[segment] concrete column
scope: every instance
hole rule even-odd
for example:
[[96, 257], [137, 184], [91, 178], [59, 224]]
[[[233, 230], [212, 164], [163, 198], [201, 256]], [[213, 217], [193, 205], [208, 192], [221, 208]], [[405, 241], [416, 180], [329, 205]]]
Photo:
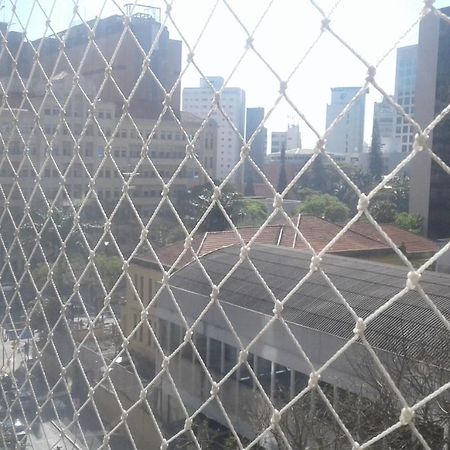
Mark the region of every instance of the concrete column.
[[271, 364], [270, 383], [270, 397], [271, 401], [273, 401], [275, 392], [275, 364], [272, 360]]
[[292, 399], [295, 395], [295, 370], [291, 369], [290, 370], [290, 399]]

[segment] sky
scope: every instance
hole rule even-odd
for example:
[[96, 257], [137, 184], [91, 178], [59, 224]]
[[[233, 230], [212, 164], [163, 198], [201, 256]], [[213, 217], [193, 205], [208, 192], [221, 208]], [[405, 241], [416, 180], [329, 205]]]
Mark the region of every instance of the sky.
[[[423, 6], [423, 0], [305, 0], [228, 0], [229, 5], [250, 33], [260, 23], [254, 35], [253, 46], [268, 64], [263, 63], [254, 51], [250, 50], [244, 55], [248, 36], [222, 0], [174, 0], [171, 15], [183, 38], [193, 46], [214, 6], [217, 5], [196, 49], [194, 59], [204, 75], [218, 75], [228, 79], [228, 86], [236, 86], [246, 90], [247, 107], [263, 106], [269, 111], [278, 96], [279, 82], [272, 70], [283, 80], [287, 78], [320, 34], [322, 17], [312, 3], [317, 4], [327, 15], [331, 9], [330, 27], [370, 64], [375, 65], [387, 54], [377, 69], [376, 81], [390, 94], [394, 91], [396, 52], [391, 47], [417, 43], [418, 25], [403, 36], [417, 19]], [[326, 105], [330, 100], [332, 86], [362, 86], [367, 72], [365, 66], [329, 32], [324, 32], [288, 83], [287, 95], [320, 134], [325, 130]], [[120, 11], [118, 7], [128, 2], [120, 0], [109, 0], [100, 13], [104, 0], [40, 0], [40, 4], [49, 13], [52, 27], [56, 31], [65, 30], [72, 19], [74, 3], [78, 3], [80, 14], [87, 20], [99, 15], [106, 17]], [[268, 130], [284, 130], [288, 123], [299, 123], [305, 149], [315, 145], [315, 135], [286, 101], [281, 101], [267, 121]], [[17, 15], [31, 38], [42, 35], [46, 20], [34, 0], [17, 0]], [[367, 95], [365, 141], [370, 142], [373, 102], [381, 100], [381, 94], [372, 87]], [[183, 76], [182, 87], [198, 85], [201, 74], [191, 64]], [[4, 5], [0, 17], [8, 22], [11, 18], [11, 6], [16, 0], [0, 0]], [[165, 17], [165, 2], [161, 0], [138, 0], [142, 3], [161, 8], [161, 19]], [[173, 39], [182, 38], [170, 20], [166, 24]], [[436, 7], [450, 6], [450, 0], [436, 0]], [[14, 16], [12, 29], [20, 29], [19, 20]], [[183, 66], [187, 65], [185, 44], [183, 50]], [[236, 63], [244, 57], [235, 71]], [[31, 19], [26, 26], [33, 5]]]

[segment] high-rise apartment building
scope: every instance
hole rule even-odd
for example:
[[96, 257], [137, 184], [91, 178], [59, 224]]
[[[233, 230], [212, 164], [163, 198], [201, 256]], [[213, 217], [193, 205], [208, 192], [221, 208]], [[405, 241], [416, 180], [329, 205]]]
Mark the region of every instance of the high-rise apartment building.
[[384, 97], [381, 102], [374, 102], [374, 108], [373, 121], [377, 123], [381, 144], [381, 150], [385, 153], [391, 153], [397, 151], [397, 142], [394, 135], [394, 131], [396, 116], [396, 111]]
[[286, 150], [299, 149], [302, 147], [300, 128], [298, 124], [289, 124], [287, 130], [288, 131], [276, 131], [272, 132], [271, 137], [271, 153], [280, 153], [283, 146]]
[[[252, 142], [251, 147], [251, 157], [257, 166], [262, 170], [264, 166], [264, 159], [266, 155], [267, 145], [267, 129], [263, 126]], [[246, 121], [246, 141], [249, 141], [252, 136], [258, 128], [264, 118], [265, 114], [264, 108], [260, 107], [256, 107], [254, 108], [247, 108]], [[244, 169], [244, 182], [246, 186], [249, 184], [259, 181], [259, 177], [256, 174], [255, 169], [251, 166], [249, 162], [246, 162]]]
[[[334, 128], [327, 138], [326, 147], [327, 151], [334, 153], [359, 153], [363, 151], [365, 104], [365, 93], [364, 93]], [[361, 88], [359, 87], [337, 87], [331, 89], [331, 103], [327, 105], [326, 122], [327, 129], [331, 124], [350, 102]]]
[[[233, 128], [234, 127], [238, 130], [241, 136], [245, 139], [245, 127], [246, 105], [245, 91], [236, 87], [227, 87], [223, 88], [224, 79], [220, 77], [208, 77], [206, 80], [201, 78], [199, 87], [187, 87], [183, 89], [183, 110], [205, 119], [213, 104], [213, 100], [216, 92], [221, 90], [221, 95], [220, 108], [217, 108], [210, 116], [218, 125], [216, 165], [216, 175], [219, 180], [223, 180], [230, 172], [240, 158], [240, 153], [243, 143], [240, 136]], [[242, 186], [243, 170], [238, 170], [232, 180], [238, 186]]]
[[[415, 102], [415, 117], [420, 126], [424, 129], [450, 102], [450, 35], [450, 25], [436, 15], [430, 14], [422, 19], [420, 26], [417, 56], [417, 74]], [[410, 212], [419, 214], [424, 217], [425, 230], [431, 238], [448, 238], [450, 234], [450, 176], [445, 172], [432, 160], [425, 150], [416, 155], [411, 164]], [[447, 164], [450, 165], [450, 118], [447, 114], [438, 124], [430, 135], [428, 144], [435, 154]], [[445, 14], [450, 15], [450, 7], [442, 10]]]
[[[165, 95], [159, 84], [167, 91], [171, 90], [181, 71], [181, 41], [170, 39], [168, 30], [164, 27], [157, 44], [147, 63], [146, 57], [161, 26], [150, 13], [140, 12], [129, 17], [129, 31], [124, 33], [125, 23], [123, 16], [115, 15], [102, 19], [97, 24], [95, 19], [70, 28], [54, 35], [35, 40], [31, 44], [35, 49], [39, 49], [39, 62], [47, 77], [67, 73], [71, 75], [76, 72], [93, 86], [95, 92], [104, 101], [114, 103], [116, 116], [122, 113], [123, 106], [128, 100], [128, 109], [134, 117], [156, 118], [160, 115]], [[41, 70], [32, 71], [33, 50], [25, 38], [23, 48], [19, 53], [18, 69], [22, 78], [32, 77], [28, 85], [32, 87], [37, 84], [47, 82]], [[11, 32], [8, 36], [8, 43], [14, 56], [20, 47], [20, 43], [24, 38], [22, 34]], [[2, 58], [0, 76], [7, 76], [12, 72], [12, 58], [6, 54]], [[180, 91], [178, 87], [173, 93], [170, 104], [176, 115], [180, 113]], [[17, 93], [10, 89], [13, 98], [17, 97], [16, 104], [20, 104], [22, 93], [19, 82]], [[60, 40], [64, 40], [64, 56], [60, 58], [61, 46]], [[146, 64], [153, 74], [148, 70], [140, 76]]]
[[[7, 33], [11, 53], [18, 61], [17, 69], [24, 82], [31, 76], [27, 93], [8, 80], [20, 80], [6, 51], [0, 59], [0, 80], [3, 86], [8, 87], [8, 107], [0, 111], [0, 176], [3, 193], [1, 200], [6, 197], [12, 206], [23, 207], [23, 198], [30, 199], [33, 191], [32, 206], [42, 204], [43, 196], [58, 203], [80, 203], [88, 194], [90, 186], [94, 186], [95, 194], [101, 202], [113, 204], [121, 197], [125, 180], [135, 171], [128, 192], [139, 212], [151, 213], [160, 201], [163, 184], [168, 183], [185, 158], [187, 141], [195, 136], [203, 120], [189, 113], [179, 114], [179, 94], [175, 93], [172, 102], [174, 113], [179, 117], [182, 127], [168, 115], [158, 122], [164, 96], [154, 80], [143, 78], [129, 104], [128, 114], [122, 118], [124, 101], [123, 95], [128, 97], [141, 71], [144, 57], [130, 38], [124, 38], [109, 71], [108, 62], [122, 32], [124, 16], [111, 16], [100, 21], [95, 31], [95, 41], [106, 60], [100, 58], [97, 51], [87, 51], [87, 59], [76, 78], [74, 72], [78, 68], [89, 37], [86, 25], [78, 25], [61, 33], [66, 35], [65, 50], [67, 57], [55, 62], [58, 48], [55, 36], [44, 38], [40, 52], [40, 60], [50, 79], [51, 94], [41, 70], [32, 73], [26, 58], [21, 56], [19, 49], [24, 36], [19, 33]], [[166, 89], [170, 89], [181, 65], [181, 42], [170, 40], [165, 29], [150, 66]], [[202, 130], [194, 144], [194, 152], [211, 177], [215, 177], [217, 126], [211, 121]], [[170, 196], [206, 181], [195, 160], [188, 159], [170, 185]], [[160, 25], [150, 16], [141, 14], [130, 18], [130, 26], [144, 50], [148, 50]], [[121, 93], [108, 82], [101, 88], [104, 77], [117, 83]], [[30, 45], [24, 45], [25, 55], [33, 54]], [[0, 26], [0, 30], [4, 36], [7, 30]], [[55, 63], [56, 68], [51, 75], [50, 70]]]
[[[415, 113], [416, 79], [417, 59], [417, 45], [412, 45], [397, 49], [396, 75], [395, 82], [395, 101], [402, 106], [406, 113], [414, 117]], [[401, 115], [396, 113], [395, 136], [399, 150], [404, 153], [411, 150], [414, 139], [415, 132], [411, 124]]]

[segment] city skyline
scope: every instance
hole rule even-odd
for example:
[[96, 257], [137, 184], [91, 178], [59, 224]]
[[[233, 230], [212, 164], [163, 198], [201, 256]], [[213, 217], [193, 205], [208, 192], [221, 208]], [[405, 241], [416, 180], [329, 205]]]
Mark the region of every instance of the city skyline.
[[[361, 85], [366, 77], [366, 68], [335, 39], [329, 33], [325, 33], [292, 80], [286, 92], [321, 135], [325, 131], [326, 107], [331, 87]], [[352, 0], [345, 2], [345, 7], [337, 6], [331, 17], [331, 25], [338, 35], [348, 42], [355, 42], [354, 35], [359, 37], [356, 50], [371, 64], [375, 64], [392, 46], [414, 21], [423, 5], [422, 0], [403, 0], [393, 3], [386, 0], [369, 5]], [[287, 5], [274, 2], [264, 18], [254, 37], [254, 45], [257, 50], [264, 49], [263, 56], [284, 80], [307, 49], [315, 40], [320, 30], [321, 16], [308, 2], [289, 2], [290, 15], [284, 14]], [[182, 77], [182, 88], [197, 85], [199, 76], [220, 75], [227, 80], [238, 58], [245, 50], [246, 36], [224, 4], [220, 2], [202, 38], [195, 54], [195, 60], [201, 70], [201, 74], [191, 66]], [[229, 80], [227, 86], [240, 88], [246, 91], [247, 107], [262, 106], [269, 112], [277, 96], [280, 83], [252, 52], [248, 52], [237, 70]], [[194, 42], [215, 2], [206, 0], [199, 0], [196, 10], [196, 20], [192, 20], [191, 7], [185, 2], [174, 2], [171, 14], [187, 42]], [[269, 3], [229, 1], [230, 5], [248, 28], [252, 29]], [[388, 94], [394, 95], [395, 67], [395, 50], [391, 52], [379, 68], [376, 79]], [[269, 130], [283, 129], [295, 113], [283, 100], [266, 123]], [[73, 17], [72, 6], [64, 4], [58, 6], [50, 17], [54, 32], [64, 30], [69, 25], [68, 20]], [[364, 140], [370, 143], [373, 103], [382, 99], [372, 86], [369, 90], [367, 101]], [[80, 0], [79, 13], [87, 20], [98, 14], [99, 3]], [[302, 120], [296, 115], [303, 137], [303, 143], [306, 148], [313, 146], [316, 140], [315, 136]], [[404, 46], [417, 43], [418, 25], [396, 46]], [[100, 17], [120, 13], [118, 6], [125, 2], [108, 2]], [[1, 19], [13, 22], [12, 29], [19, 30], [21, 26], [5, 5]], [[25, 4], [21, 3], [16, 11], [24, 27], [29, 13]], [[164, 22], [164, 1], [152, 0], [144, 3], [158, 7], [162, 6], [161, 17]], [[325, 0], [319, 3], [325, 12], [333, 8], [335, 1]], [[32, 28], [27, 30], [30, 38], [39, 37], [45, 30]], [[170, 21], [166, 24], [174, 39], [181, 38]], [[50, 12], [55, 0], [42, 0], [43, 8]], [[449, 4], [448, 0], [435, 1], [435, 7], [443, 7]], [[285, 23], [274, 35], [273, 26], [281, 22]], [[186, 47], [183, 43], [183, 69], [186, 64]], [[36, 7], [32, 17], [40, 16]], [[324, 67], [320, 72], [316, 71], [317, 66]], [[227, 30], [227, 39], [221, 38]], [[81, 23], [80, 19], [76, 18], [75, 23]], [[347, 14], [349, 10], [354, 11], [352, 15]], [[382, 23], [383, 34], [379, 32]]]

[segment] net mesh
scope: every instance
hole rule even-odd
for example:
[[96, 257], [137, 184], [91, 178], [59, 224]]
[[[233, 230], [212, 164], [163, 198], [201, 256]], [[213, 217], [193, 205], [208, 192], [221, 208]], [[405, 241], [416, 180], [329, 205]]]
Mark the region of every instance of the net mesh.
[[[450, 248], [450, 242], [417, 267], [374, 218], [369, 206], [420, 152], [429, 155], [447, 177], [450, 167], [430, 148], [429, 135], [446, 118], [450, 105], [443, 108], [428, 126], [422, 128], [410, 113], [381, 87], [376, 78], [377, 69], [425, 15], [435, 15], [450, 23], [450, 19], [426, 0], [421, 12], [382, 58], [372, 66], [333, 26], [332, 17], [345, 1], [338, 1], [326, 12], [317, 1], [310, 0], [312, 14], [321, 19], [321, 31], [285, 79], [265, 57], [254, 36], [276, 1], [267, 1], [252, 29], [244, 23], [234, 2], [221, 0], [210, 3], [195, 40], [189, 42], [177, 17], [177, 2], [165, 0], [163, 10], [132, 4], [125, 7], [113, 0], [98, 1], [96, 18], [86, 21], [79, 1], [72, 1], [64, 32], [54, 28], [59, 2], [8, 0], [3, 3], [5, 23], [1, 28], [0, 79], [1, 214], [0, 221], [2, 323], [1, 446], [6, 449], [21, 445], [33, 448], [333, 448], [439, 448], [444, 448], [448, 435], [447, 389], [450, 385], [445, 372], [414, 396], [366, 336], [372, 325], [400, 300], [415, 291], [447, 333], [450, 327], [445, 308], [421, 284], [421, 276]], [[415, 135], [412, 150], [366, 194], [325, 148], [326, 139], [370, 88], [378, 92]], [[408, 269], [397, 292], [362, 319], [322, 264], [326, 254], [364, 216]], [[324, 133], [317, 129], [290, 95], [287, 88], [326, 34], [352, 54], [368, 72], [361, 87]], [[319, 157], [326, 162], [355, 196], [355, 214], [318, 252], [285, 208], [285, 200], [311, 170]], [[319, 274], [354, 323], [354, 332], [319, 365], [311, 356], [311, 349], [298, 337], [284, 312], [298, 291]], [[279, 192], [255, 161], [251, 147], [282, 100], [288, 104], [317, 140], [312, 157]], [[249, 53], [258, 60], [279, 84], [273, 104], [249, 138], [223, 103], [223, 92]], [[259, 263], [252, 259], [252, 251], [274, 220], [283, 221], [309, 253], [309, 266], [280, 299], [273, 290], [275, 280], [263, 276]], [[196, 51], [215, 16], [229, 13], [246, 42], [226, 80], [220, 87], [208, 79], [196, 59]], [[244, 340], [220, 294], [226, 283], [245, 266], [271, 303], [265, 319], [251, 338]], [[239, 228], [226, 203], [228, 185], [241, 180], [244, 169], [251, 170], [273, 198], [273, 210], [250, 238]], [[197, 240], [208, 219], [220, 210], [240, 250], [221, 279], [197, 252]], [[352, 392], [321, 381], [338, 361], [345, 365], [347, 354], [357, 343], [383, 393], [363, 378], [368, 393]], [[202, 77], [211, 97], [202, 119], [188, 117], [178, 109], [182, 77], [193, 68]], [[185, 291], [172, 285], [171, 278], [186, 260], [197, 266], [210, 290], [197, 314], [186, 310]], [[214, 117], [220, 117], [239, 141], [240, 153], [220, 183], [215, 180]], [[281, 365], [263, 345], [277, 323], [295, 356], [304, 362], [304, 379], [297, 384], [298, 373]], [[194, 223], [187, 221], [176, 199], [186, 189], [206, 184], [206, 192], [198, 192], [204, 207]], [[169, 264], [161, 260], [158, 237], [171, 229], [185, 242]], [[176, 32], [187, 55], [186, 63], [170, 74], [163, 65], [182, 51], [167, 37], [167, 27]], [[221, 342], [220, 334], [207, 336], [205, 322], [217, 320], [233, 344]], [[379, 397], [385, 394], [396, 413], [380, 421]], [[425, 410], [432, 420], [418, 426], [414, 418]], [[278, 383], [287, 378], [288, 394], [277, 393]], [[144, 253], [149, 261], [145, 267], [132, 263]], [[172, 310], [172, 317], [158, 315], [159, 308]], [[408, 383], [424, 382], [411, 371]], [[105, 20], [105, 11], [113, 6], [116, 14]], [[148, 360], [136, 355], [150, 349]], [[142, 37], [143, 30], [152, 36], [151, 42]]]

